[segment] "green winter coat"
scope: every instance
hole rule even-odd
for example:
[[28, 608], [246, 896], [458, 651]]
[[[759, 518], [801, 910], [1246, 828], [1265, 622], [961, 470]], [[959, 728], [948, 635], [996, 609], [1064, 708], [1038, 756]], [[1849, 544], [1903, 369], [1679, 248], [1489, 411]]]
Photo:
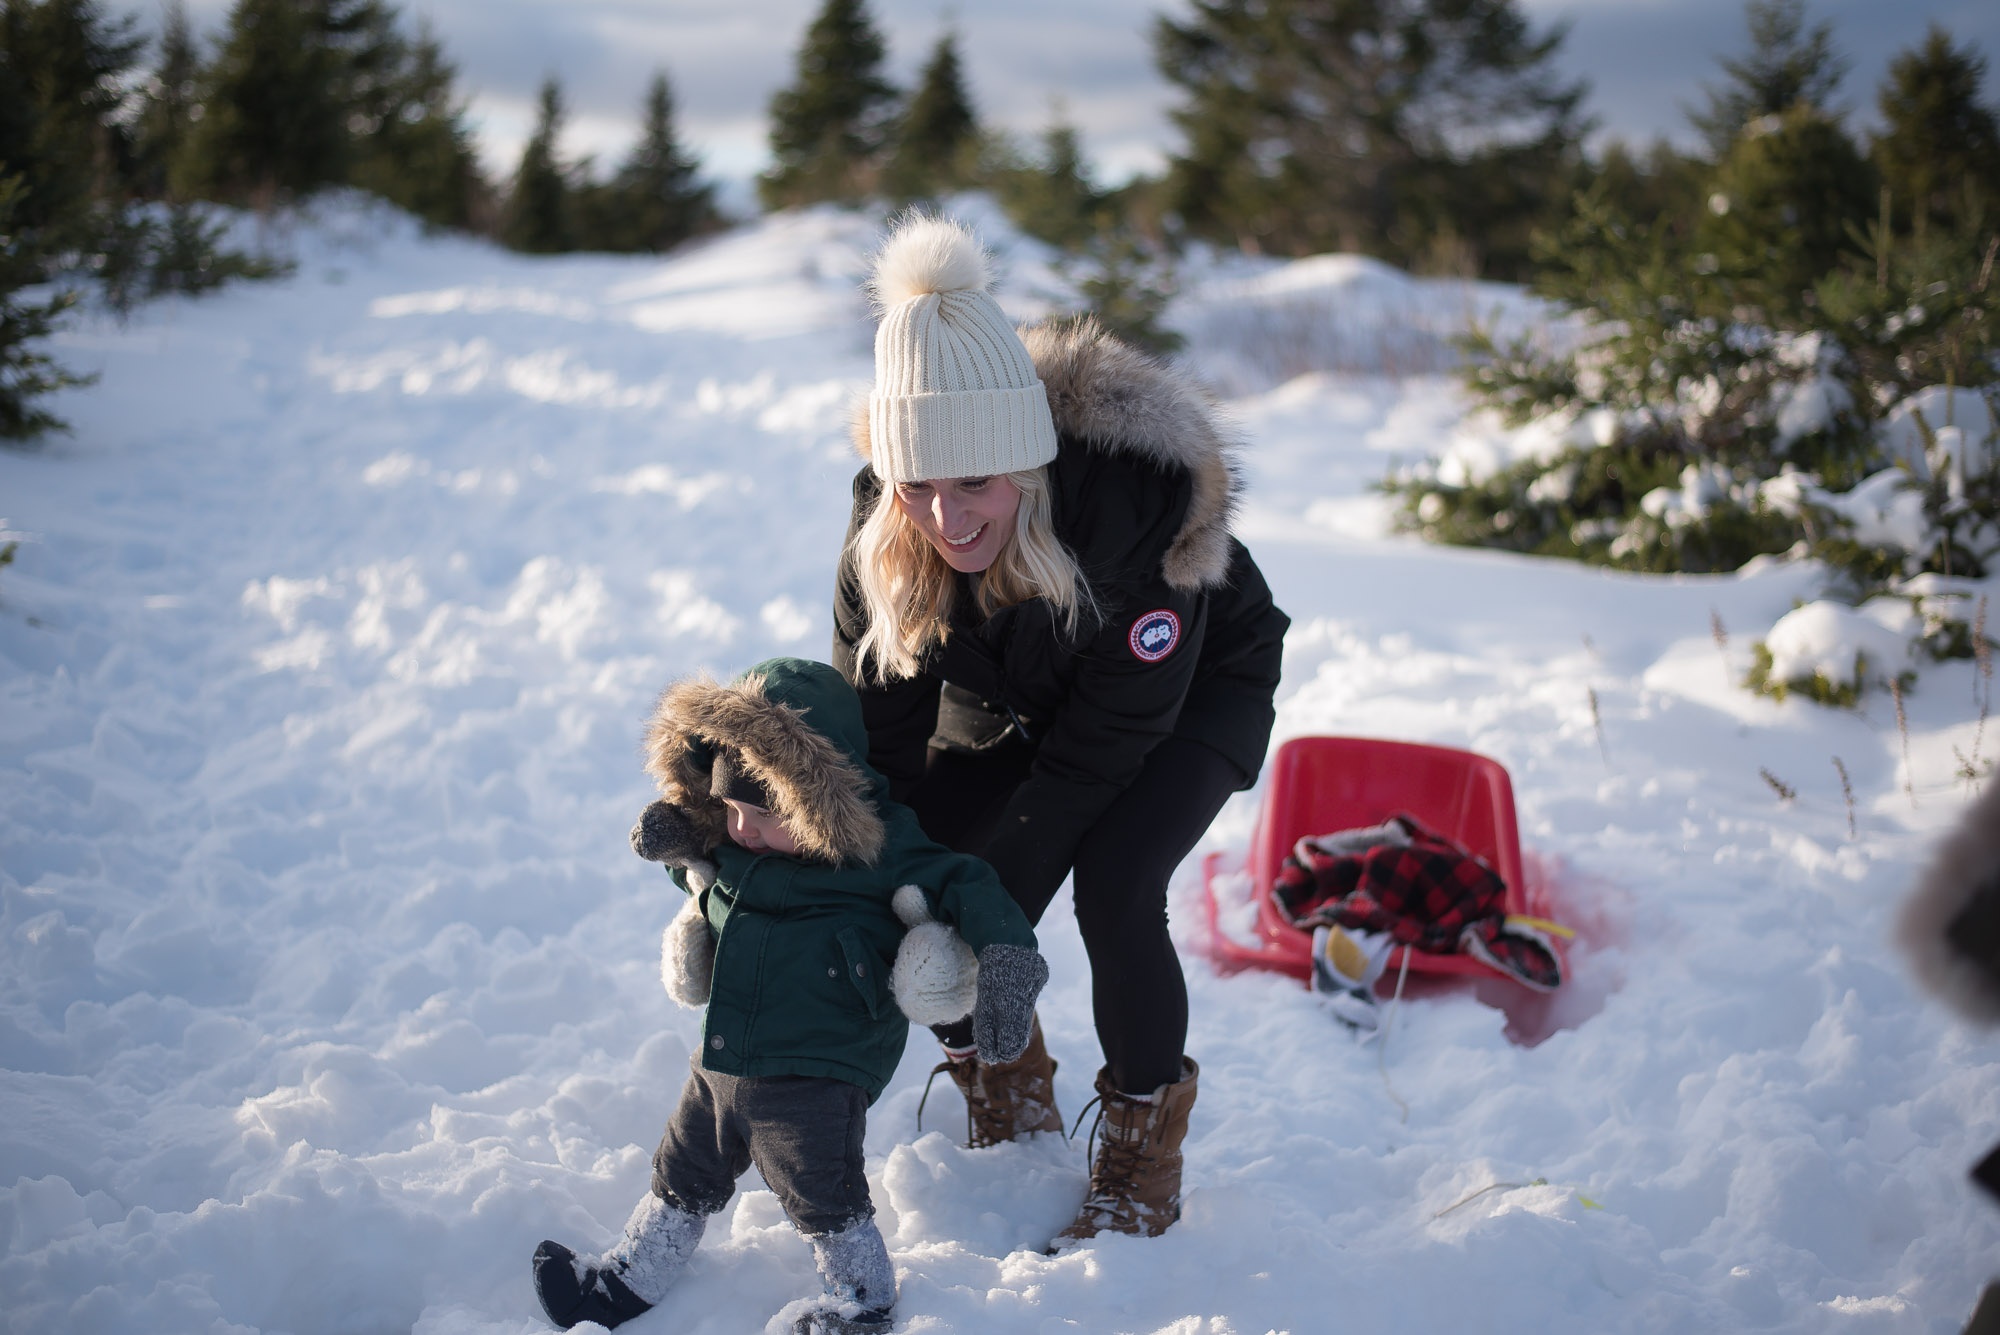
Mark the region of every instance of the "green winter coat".
[[[888, 974], [905, 928], [890, 906], [898, 886], [920, 886], [936, 918], [954, 927], [975, 953], [993, 943], [1035, 947], [1033, 929], [988, 865], [928, 840], [909, 809], [889, 798], [887, 782], [866, 763], [868, 740], [857, 695], [834, 667], [783, 657], [760, 663], [727, 685], [701, 679], [677, 684], [663, 695], [648, 727], [647, 764], [665, 799], [690, 810], [718, 872], [700, 902], [717, 941], [700, 1057], [703, 1068], [740, 1077], [804, 1075], [843, 1079], [876, 1099], [900, 1062], [909, 1026], [890, 991]], [[718, 745], [736, 749], [802, 848], [798, 855], [750, 852], [725, 838], [726, 808], [708, 793], [708, 767]]]

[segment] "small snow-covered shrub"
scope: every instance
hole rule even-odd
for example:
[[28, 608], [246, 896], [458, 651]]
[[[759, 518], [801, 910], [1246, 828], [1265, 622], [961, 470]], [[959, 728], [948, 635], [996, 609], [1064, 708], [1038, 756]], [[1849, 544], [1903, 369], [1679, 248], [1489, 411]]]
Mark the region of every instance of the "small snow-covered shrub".
[[1914, 676], [1909, 668], [1915, 612], [1901, 600], [1877, 599], [1857, 609], [1823, 599], [1803, 604], [1781, 618], [1766, 636], [1752, 645], [1753, 664], [1745, 684], [1755, 691], [1781, 700], [1794, 693], [1828, 706], [1855, 707], [1870, 684], [1886, 686], [1891, 677], [1907, 688]]
[[[1890, 594], [1910, 604], [1922, 579], [1981, 579], [2000, 569], [2000, 290], [1994, 279], [2000, 241], [1976, 210], [1906, 234], [1892, 231], [1888, 213], [1812, 263], [1782, 253], [1796, 237], [1737, 226], [1737, 197], [1719, 189], [1713, 219], [1690, 232], [1622, 216], [1602, 194], [1583, 196], [1568, 227], [1543, 241], [1535, 290], [1584, 327], [1568, 345], [1475, 334], [1466, 382], [1485, 409], [1528, 444], [1560, 439], [1562, 450], [1494, 447], [1495, 467], [1417, 465], [1386, 481], [1401, 528], [1435, 541], [1503, 548], [1649, 572], [1734, 570], [1758, 555], [1817, 560], [1828, 571], [1827, 598], [1853, 608]], [[1881, 645], [1799, 657], [1775, 627], [1752, 683], [1758, 690], [1850, 703], [1872, 683], [1907, 676], [1911, 642], [1924, 658], [1973, 655], [1980, 641], [1958, 617], [1938, 612], [1885, 662]]]
[[1753, 474], [1716, 465], [1687, 463], [1684, 455], [1635, 442], [1602, 447], [1571, 444], [1552, 457], [1524, 459], [1488, 476], [1456, 485], [1414, 471], [1389, 481], [1384, 487], [1399, 500], [1398, 526], [1433, 541], [1560, 557], [1644, 572], [1707, 572], [1735, 570], [1755, 555], [1786, 552], [1801, 539], [1799, 524], [1767, 503]]
[[1747, 184], [1726, 185], [1731, 170], [1776, 155], [1771, 170], [1806, 171], [1830, 128], [1806, 113], [1747, 128], [1718, 172], [1705, 221], [1692, 229], [1629, 216], [1601, 189], [1582, 195], [1568, 224], [1538, 241], [1535, 292], [1582, 330], [1561, 342], [1527, 332], [1476, 331], [1467, 344], [1466, 385], [1486, 410], [1524, 437], [1568, 444], [1562, 453], [1522, 451], [1504, 465], [1468, 474], [1417, 466], [1388, 481], [1403, 528], [1434, 540], [1557, 555], [1636, 570], [1725, 571], [1761, 554], [1811, 555], [1836, 568], [1852, 603], [1926, 571], [1948, 576], [1983, 575], [2000, 551], [2000, 332], [1994, 268], [2000, 241], [1977, 211], [1908, 234], [1892, 231], [1887, 214], [1861, 233], [1828, 225], [1814, 248], [1752, 206]]
[[[1874, 597], [1857, 607], [1826, 599], [1801, 604], [1778, 621], [1764, 638], [1752, 644], [1753, 664], [1743, 683], [1752, 690], [1782, 700], [1795, 693], [1828, 706], [1856, 707], [1868, 689], [1911, 688], [1920, 663], [1980, 657], [1980, 646], [1985, 640], [1984, 605], [1970, 583], [1926, 575], [1907, 581], [1898, 593]], [[1982, 603], [1969, 621], [1976, 595]]]

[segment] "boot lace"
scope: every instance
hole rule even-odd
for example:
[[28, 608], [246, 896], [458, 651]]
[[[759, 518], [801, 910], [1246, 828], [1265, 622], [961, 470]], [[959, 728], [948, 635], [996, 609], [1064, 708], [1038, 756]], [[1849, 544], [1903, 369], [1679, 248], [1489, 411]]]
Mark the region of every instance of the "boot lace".
[[1095, 1107], [1096, 1114], [1089, 1137], [1086, 1156], [1092, 1163], [1090, 1190], [1081, 1208], [1081, 1213], [1094, 1213], [1107, 1223], [1120, 1221], [1132, 1212], [1133, 1183], [1140, 1170], [1149, 1134], [1125, 1139], [1107, 1134], [1100, 1148], [1097, 1137], [1105, 1116], [1104, 1099], [1101, 1092], [1081, 1109], [1068, 1138], [1072, 1140], [1084, 1117]]
[[[938, 1074], [953, 1074], [955, 1084], [957, 1079], [951, 1059], [947, 1058], [932, 1068], [926, 1081], [916, 1113], [916, 1130], [918, 1135], [922, 1135], [922, 1116], [930, 1091]], [[982, 1148], [981, 1143], [976, 1139], [971, 1094], [966, 1090], [967, 1130], [968, 1148]]]
[[[923, 1111], [936, 1076], [948, 1073], [964, 1098], [966, 1109], [966, 1148], [985, 1148], [1012, 1140], [1022, 1105], [1017, 1092], [1003, 1085], [998, 1097], [987, 1088], [983, 1069], [975, 1059], [960, 1063], [948, 1058], [932, 1068], [921, 1095], [917, 1112], [917, 1130], [921, 1135]], [[1057, 1065], [1051, 1060], [1049, 1069], [1051, 1080]]]

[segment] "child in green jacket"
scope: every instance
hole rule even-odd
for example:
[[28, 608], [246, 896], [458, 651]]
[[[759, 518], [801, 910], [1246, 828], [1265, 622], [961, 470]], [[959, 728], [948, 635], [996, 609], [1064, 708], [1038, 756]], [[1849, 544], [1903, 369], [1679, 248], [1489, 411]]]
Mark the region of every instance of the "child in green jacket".
[[652, 1189], [635, 1209], [620, 1240], [603, 1256], [580, 1256], [558, 1243], [543, 1241], [533, 1260], [538, 1297], [551, 1320], [564, 1329], [584, 1320], [613, 1327], [660, 1302], [699, 1241], [707, 1217], [728, 1205], [738, 1178], [753, 1162], [814, 1250], [826, 1292], [793, 1328], [801, 1335], [886, 1331], [892, 1320], [895, 1278], [870, 1202], [863, 1164], [865, 1113], [900, 1061], [909, 1024], [890, 976], [906, 926], [892, 900], [910, 912], [914, 886], [931, 916], [954, 928], [978, 960], [972, 1014], [983, 1061], [1010, 1062], [1028, 1045], [1034, 1001], [1048, 974], [1026, 919], [986, 863], [933, 844], [866, 761], [868, 742], [857, 695], [833, 667], [796, 658], [760, 663], [728, 685], [694, 678], [668, 688], [648, 725], [646, 766], [662, 792], [631, 833], [635, 852], [665, 864], [693, 900], [667, 934], [669, 991], [708, 1008], [693, 1069], [655, 1156]]

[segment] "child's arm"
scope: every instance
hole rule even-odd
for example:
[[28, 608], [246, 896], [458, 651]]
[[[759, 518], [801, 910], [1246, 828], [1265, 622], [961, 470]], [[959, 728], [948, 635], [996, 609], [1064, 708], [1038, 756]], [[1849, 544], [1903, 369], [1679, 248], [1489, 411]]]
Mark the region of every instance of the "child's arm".
[[715, 864], [707, 858], [686, 810], [664, 801], [655, 801], [646, 808], [630, 834], [631, 845], [638, 856], [664, 864], [690, 893], [680, 912], [671, 920], [662, 937], [661, 978], [667, 993], [680, 1005], [698, 1009], [706, 1005], [710, 993], [715, 937], [703, 913], [702, 894], [714, 880]]

